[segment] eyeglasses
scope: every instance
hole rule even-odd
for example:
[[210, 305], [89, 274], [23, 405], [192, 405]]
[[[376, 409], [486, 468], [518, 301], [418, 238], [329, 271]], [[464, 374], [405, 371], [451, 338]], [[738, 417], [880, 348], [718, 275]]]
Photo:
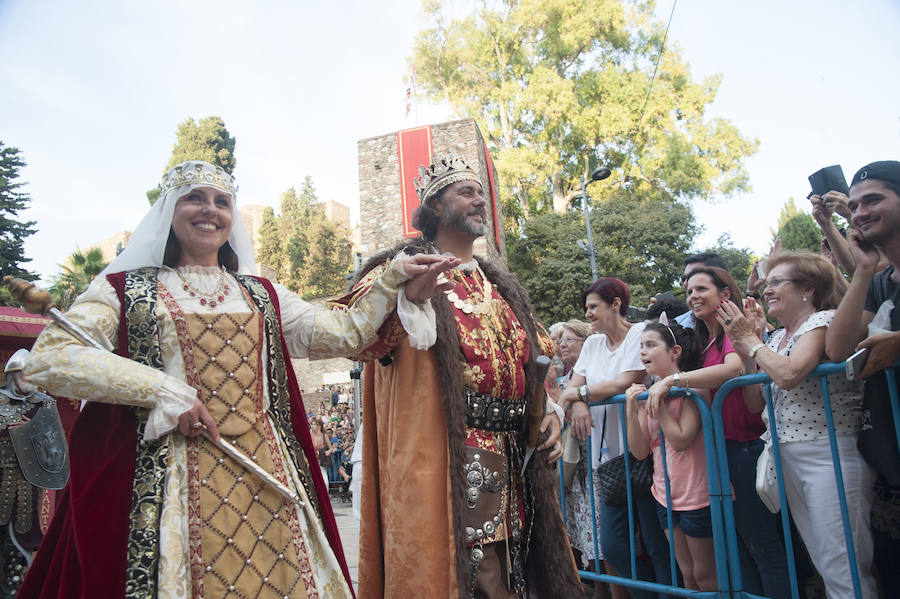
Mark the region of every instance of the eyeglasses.
[[765, 287], [773, 289], [779, 286], [785, 282], [797, 282], [797, 280], [792, 278], [780, 277], [775, 277], [765, 281]]
[[560, 338], [559, 343], [565, 343], [570, 344], [583, 341], [584, 340], [578, 337], [571, 337], [567, 336], [567, 337]]

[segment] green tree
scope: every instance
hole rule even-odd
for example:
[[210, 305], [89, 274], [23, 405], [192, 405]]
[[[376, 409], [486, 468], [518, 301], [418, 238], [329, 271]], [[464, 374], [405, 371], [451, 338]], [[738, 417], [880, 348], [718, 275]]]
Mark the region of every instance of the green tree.
[[259, 228], [259, 247], [256, 253], [256, 259], [259, 264], [267, 265], [275, 270], [275, 275], [279, 280], [284, 278], [284, 273], [278, 271], [282, 262], [280, 255], [281, 249], [281, 241], [278, 221], [273, 208], [268, 206], [264, 208], [262, 222]]
[[805, 213], [800, 213], [787, 220], [780, 228], [776, 237], [781, 237], [782, 250], [807, 250], [818, 253], [820, 251], [820, 247], [822, 236], [822, 232], [812, 216]]
[[425, 0], [424, 13], [431, 26], [417, 33], [412, 59], [425, 95], [436, 102], [448, 102], [459, 116], [474, 118], [488, 139], [498, 171], [509, 227], [514, 229], [518, 218], [551, 208], [560, 214], [579, 193], [577, 176], [585, 172], [585, 158], [614, 168], [613, 180], [636, 198], [651, 190], [664, 190], [672, 199], [685, 200], [750, 189], [743, 159], [754, 152], [759, 142], [745, 138], [728, 120], [705, 116], [721, 82], [720, 74], [696, 82], [677, 49], [666, 47], [644, 112], [655, 61], [663, 46], [664, 28], [653, 19], [653, 2], [616, 0], [507, 0], [481, 3], [473, 13], [461, 19], [448, 16], [453, 7], [437, 0]]
[[66, 310], [71, 305], [75, 298], [83, 292], [100, 272], [109, 264], [104, 262], [101, 250], [97, 248], [92, 248], [86, 251], [78, 249], [69, 257], [66, 264], [60, 265], [61, 270], [53, 279], [49, 291], [57, 307], [61, 310]]
[[299, 193], [293, 187], [282, 194], [280, 216], [268, 208], [264, 213], [261, 228], [260, 248], [257, 254], [257, 261], [274, 269], [278, 280], [291, 290], [306, 298], [313, 298], [333, 295], [342, 291], [346, 282], [344, 276], [348, 273], [352, 263], [351, 246], [348, 229], [328, 220], [318, 200], [314, 186], [310, 177], [306, 177]]
[[[682, 260], [697, 231], [691, 208], [684, 203], [658, 196], [637, 198], [628, 189], [621, 189], [596, 204], [592, 211], [592, 231], [599, 276], [616, 276], [629, 285], [633, 306], [647, 305], [650, 295], [672, 288], [682, 272]], [[550, 212], [535, 216], [523, 222], [518, 236], [507, 237], [509, 266], [520, 278], [543, 322], [548, 323], [580, 316], [580, 295], [591, 282], [589, 256], [581, 247], [586, 243], [586, 231], [582, 212], [571, 211], [563, 215]]]
[[[0, 280], [4, 276], [12, 276], [28, 280], [35, 280], [37, 276], [22, 268], [22, 264], [31, 261], [24, 255], [24, 240], [36, 232], [35, 221], [24, 221], [19, 218], [19, 213], [26, 208], [30, 202], [30, 196], [22, 190], [25, 183], [19, 181], [19, 170], [26, 165], [17, 148], [7, 146], [0, 140]], [[9, 295], [5, 287], [0, 292], [0, 305], [13, 305], [17, 304]]]
[[696, 253], [716, 253], [723, 257], [728, 267], [728, 271], [735, 279], [741, 288], [745, 287], [747, 279], [750, 273], [750, 269], [757, 258], [749, 248], [736, 248], [729, 233], [724, 233], [719, 237], [714, 245], [701, 250]]
[[803, 249], [819, 252], [822, 234], [820, 229], [812, 216], [802, 211], [791, 196], [783, 205], [779, 214], [775, 229], [770, 229], [773, 241], [780, 237], [782, 249], [788, 251]]
[[[176, 134], [176, 142], [164, 172], [182, 162], [190, 160], [202, 160], [221, 167], [228, 173], [232, 173], [236, 165], [234, 153], [236, 141], [227, 129], [222, 118], [217, 116], [209, 116], [196, 121], [192, 118], [187, 119], [179, 125]], [[146, 192], [148, 199], [152, 205], [158, 199], [160, 191], [157, 187]]]
[[22, 221], [18, 219], [20, 211], [27, 209], [31, 199], [29, 195], [21, 190], [26, 183], [16, 180], [20, 177], [19, 170], [26, 165], [17, 148], [7, 146], [0, 140], [0, 276], [10, 275], [32, 281], [37, 277], [19, 265], [32, 260], [24, 255], [24, 240], [36, 232], [34, 221]]

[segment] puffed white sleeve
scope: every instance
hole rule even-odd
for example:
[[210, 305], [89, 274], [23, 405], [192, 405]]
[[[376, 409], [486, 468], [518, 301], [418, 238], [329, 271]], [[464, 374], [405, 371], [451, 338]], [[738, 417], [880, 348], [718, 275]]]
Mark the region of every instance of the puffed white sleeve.
[[[53, 394], [79, 400], [138, 406], [150, 410], [144, 437], [152, 440], [174, 429], [179, 415], [191, 408], [197, 396], [195, 390], [185, 382], [163, 372], [107, 351], [85, 346], [55, 322], [48, 325], [35, 342], [24, 370], [26, 379]], [[91, 284], [66, 313], [66, 317], [104, 345], [116, 348], [119, 322], [120, 305], [113, 288], [105, 279], [98, 279]]]
[[403, 270], [410, 257], [401, 252], [375, 276], [362, 292], [356, 294], [352, 303], [348, 305], [327, 302], [323, 304], [310, 304], [281, 285], [275, 285], [280, 305], [283, 330], [288, 349], [293, 358], [320, 359], [356, 355], [377, 339], [379, 329], [386, 319], [397, 309], [398, 295], [403, 293], [403, 285], [411, 277]]
[[564, 422], [565, 416], [562, 407], [552, 400], [548, 394], [546, 397], [545, 405], [545, 409], [544, 411], [545, 415], [554, 414], [558, 417], [561, 427]]

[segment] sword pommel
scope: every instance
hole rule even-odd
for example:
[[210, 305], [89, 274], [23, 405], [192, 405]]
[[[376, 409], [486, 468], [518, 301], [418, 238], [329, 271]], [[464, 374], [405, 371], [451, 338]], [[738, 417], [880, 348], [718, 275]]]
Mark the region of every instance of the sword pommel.
[[52, 298], [48, 292], [39, 288], [32, 283], [22, 279], [9, 276], [3, 278], [3, 284], [7, 287], [12, 297], [18, 301], [24, 310], [30, 313], [46, 315], [53, 305]]

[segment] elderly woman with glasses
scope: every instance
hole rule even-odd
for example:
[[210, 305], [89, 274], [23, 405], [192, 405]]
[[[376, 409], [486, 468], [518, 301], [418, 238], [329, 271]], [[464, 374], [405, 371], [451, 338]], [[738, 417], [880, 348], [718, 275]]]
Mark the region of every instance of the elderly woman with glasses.
[[[832, 264], [821, 256], [807, 252], [783, 252], [768, 260], [764, 296], [770, 315], [783, 325], [765, 343], [761, 340], [762, 312], [748, 299], [748, 309], [757, 316], [752, 320], [744, 316], [734, 303], [727, 302], [717, 309], [717, 316], [748, 371], [762, 370], [771, 377], [775, 422], [769, 422], [761, 386], [745, 387], [743, 398], [753, 412], [762, 412], [768, 427], [763, 439], [770, 438], [773, 426], [777, 430], [786, 495], [791, 513], [815, 567], [823, 577], [829, 598], [853, 596], [853, 590], [820, 382], [819, 378], [806, 378], [825, 357], [826, 330], [834, 317], [836, 272]], [[871, 574], [873, 549], [869, 518], [873, 497], [874, 474], [857, 449], [862, 403], [860, 384], [849, 382], [842, 373], [827, 377], [832, 413], [863, 597], [877, 597], [875, 582]]]

